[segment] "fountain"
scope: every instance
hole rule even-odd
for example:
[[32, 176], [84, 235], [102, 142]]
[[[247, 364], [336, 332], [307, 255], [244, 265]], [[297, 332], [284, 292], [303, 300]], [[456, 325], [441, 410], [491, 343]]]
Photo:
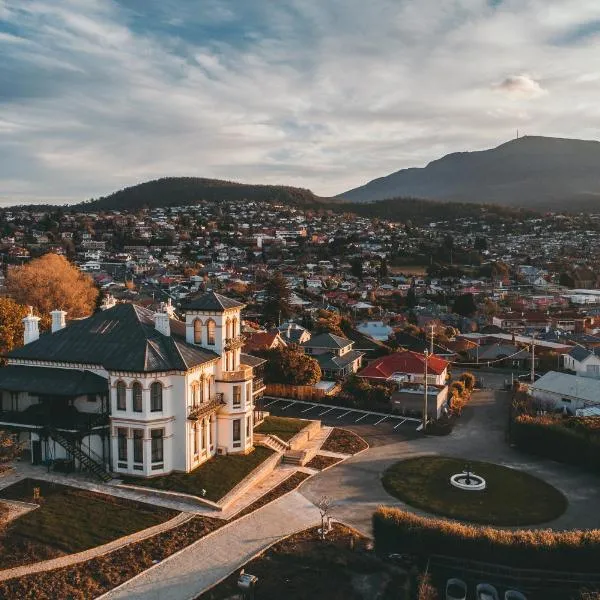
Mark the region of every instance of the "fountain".
[[471, 470], [470, 464], [467, 463], [463, 472], [458, 474], [455, 474], [450, 477], [450, 483], [455, 487], [462, 490], [473, 491], [481, 491], [486, 489], [486, 482], [484, 478], [478, 475], [474, 474]]

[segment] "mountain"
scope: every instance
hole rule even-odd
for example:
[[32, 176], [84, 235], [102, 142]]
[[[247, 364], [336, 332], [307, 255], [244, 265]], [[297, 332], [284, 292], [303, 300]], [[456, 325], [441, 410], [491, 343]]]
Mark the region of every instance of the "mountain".
[[290, 205], [305, 206], [318, 205], [327, 199], [320, 198], [307, 189], [275, 185], [261, 185], [245, 184], [221, 180], [190, 177], [170, 177], [150, 181], [122, 189], [109, 195], [78, 205], [72, 208], [92, 211], [103, 210], [128, 210], [146, 207], [150, 208], [193, 204], [200, 200], [214, 201], [225, 200], [259, 200]]
[[401, 170], [339, 195], [344, 201], [363, 202], [393, 198], [410, 197], [445, 201], [477, 203], [494, 203], [499, 205], [539, 209], [586, 210], [600, 208], [600, 142], [536, 136], [526, 136], [483, 151], [453, 153], [431, 162], [425, 168], [410, 168]]

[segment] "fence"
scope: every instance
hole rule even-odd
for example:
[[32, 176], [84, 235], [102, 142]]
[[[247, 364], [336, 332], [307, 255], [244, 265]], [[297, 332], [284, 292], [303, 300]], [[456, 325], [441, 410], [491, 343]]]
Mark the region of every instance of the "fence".
[[307, 401], [313, 401], [317, 402], [338, 392], [340, 388], [338, 385], [329, 390], [325, 390], [308, 385], [298, 386], [287, 384], [282, 384], [270, 383], [266, 385], [265, 395], [270, 396], [284, 398], [288, 398]]

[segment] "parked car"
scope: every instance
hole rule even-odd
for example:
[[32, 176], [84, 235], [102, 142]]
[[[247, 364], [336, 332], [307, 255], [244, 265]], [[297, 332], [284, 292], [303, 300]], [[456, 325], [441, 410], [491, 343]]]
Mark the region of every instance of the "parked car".
[[466, 600], [467, 596], [467, 586], [465, 582], [457, 578], [452, 578], [447, 580], [446, 589], [446, 600]]
[[481, 583], [476, 586], [476, 600], [499, 600], [499, 596], [497, 590], [493, 585], [485, 583]]
[[505, 593], [504, 600], [527, 600], [526, 596], [522, 593], [518, 591], [514, 590], [507, 590]]

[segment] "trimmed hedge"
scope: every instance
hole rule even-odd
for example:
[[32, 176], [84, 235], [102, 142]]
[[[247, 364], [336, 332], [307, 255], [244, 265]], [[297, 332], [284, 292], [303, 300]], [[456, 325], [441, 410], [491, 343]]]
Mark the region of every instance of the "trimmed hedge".
[[443, 555], [516, 567], [582, 572], [596, 572], [600, 561], [600, 530], [579, 530], [563, 531], [541, 530], [506, 530], [489, 527], [466, 525], [446, 520], [426, 518], [394, 508], [381, 507], [373, 514], [373, 528], [376, 551], [383, 556], [392, 553], [408, 553], [422, 556]]
[[560, 417], [536, 417], [524, 414], [516, 417], [513, 421], [511, 427], [511, 436], [512, 442], [524, 451], [561, 462], [579, 466], [600, 474], [600, 431], [595, 423], [589, 423], [589, 419], [573, 417], [565, 419]]

